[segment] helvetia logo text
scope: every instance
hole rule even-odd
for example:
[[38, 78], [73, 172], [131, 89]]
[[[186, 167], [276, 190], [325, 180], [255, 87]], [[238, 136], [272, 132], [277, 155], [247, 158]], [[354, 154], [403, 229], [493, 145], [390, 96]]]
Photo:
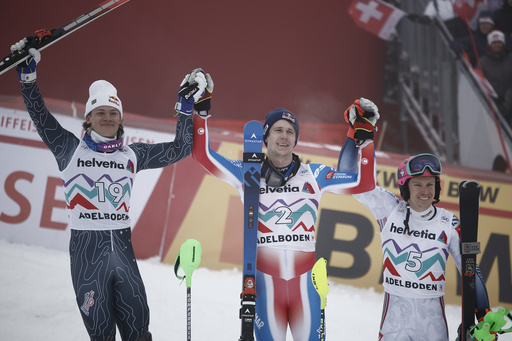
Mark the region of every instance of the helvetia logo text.
[[101, 168], [120, 169], [125, 169], [125, 167], [122, 163], [118, 163], [112, 160], [110, 161], [99, 161], [94, 158], [90, 160], [83, 160], [79, 158], [77, 161], [77, 167], [84, 167], [88, 168], [95, 167]]
[[278, 187], [273, 187], [265, 186], [265, 188], [261, 187], [260, 190], [260, 194], [277, 193], [279, 193], [300, 192], [300, 190], [298, 186], [284, 185], [286, 186]]
[[412, 236], [420, 238], [432, 240], [436, 240], [436, 235], [435, 233], [431, 233], [430, 234], [428, 230], [412, 230], [408, 227], [398, 227], [392, 223], [390, 230], [390, 232], [400, 234]]

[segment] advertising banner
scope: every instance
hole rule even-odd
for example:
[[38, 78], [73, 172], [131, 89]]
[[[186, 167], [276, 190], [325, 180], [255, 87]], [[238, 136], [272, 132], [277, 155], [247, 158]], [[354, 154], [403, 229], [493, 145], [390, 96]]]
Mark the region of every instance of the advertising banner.
[[[204, 245], [201, 266], [216, 270], [240, 267], [242, 262], [242, 202], [237, 192], [231, 186], [207, 173], [191, 156], [175, 164], [162, 169], [139, 171], [134, 184], [130, 212], [133, 223], [133, 243], [138, 258], [159, 257], [162, 262], [173, 264], [182, 242], [190, 238], [199, 240]], [[67, 251], [70, 232], [68, 227], [66, 208], [59, 171], [53, 155], [41, 141], [27, 112], [0, 107], [0, 153], [3, 163], [0, 169], [0, 238], [11, 242], [42, 246]], [[482, 252], [476, 259], [485, 278], [492, 306], [512, 307], [511, 240], [512, 230], [512, 179], [510, 175], [467, 168], [447, 164], [443, 166], [441, 201], [438, 205], [458, 215], [458, 183], [466, 179], [474, 179], [480, 182], [482, 189], [480, 204], [479, 237]], [[369, 210], [351, 196], [327, 194], [321, 199], [316, 229], [317, 257], [325, 257], [328, 261], [328, 275], [331, 280], [360, 287], [372, 287], [381, 292], [382, 250], [378, 226]], [[395, 173], [403, 155], [377, 152], [377, 185], [394, 193], [399, 194]], [[321, 163], [336, 168], [339, 146], [316, 145], [299, 143], [295, 151], [304, 163]], [[230, 159], [242, 159], [242, 134], [210, 130], [211, 147]], [[125, 143], [140, 142], [154, 143], [173, 140], [174, 134], [125, 126]], [[447, 266], [446, 303], [460, 304], [460, 286], [455, 265], [450, 257]], [[63, 126], [78, 136], [82, 135], [81, 119], [60, 115], [55, 115]]]

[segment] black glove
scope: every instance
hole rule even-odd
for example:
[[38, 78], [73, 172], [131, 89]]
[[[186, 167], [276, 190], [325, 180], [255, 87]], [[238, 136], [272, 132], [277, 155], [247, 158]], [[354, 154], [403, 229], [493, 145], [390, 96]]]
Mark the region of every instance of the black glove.
[[205, 89], [207, 85], [207, 81], [204, 72], [199, 68], [193, 70], [190, 74], [187, 74], [180, 85], [178, 93], [178, 101], [175, 106], [176, 113], [181, 113], [187, 115], [191, 115], [193, 110], [194, 103], [198, 101], [206, 93]]

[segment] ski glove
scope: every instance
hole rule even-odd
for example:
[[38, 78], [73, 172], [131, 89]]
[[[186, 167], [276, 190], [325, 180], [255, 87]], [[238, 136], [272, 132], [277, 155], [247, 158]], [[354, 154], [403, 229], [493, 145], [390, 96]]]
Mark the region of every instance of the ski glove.
[[178, 101], [175, 106], [175, 110], [176, 114], [181, 113], [187, 115], [191, 115], [193, 111], [193, 107], [195, 102], [196, 102], [204, 95], [207, 84], [206, 77], [202, 69], [198, 68], [193, 70], [190, 74], [187, 74], [180, 85], [178, 93]]
[[350, 128], [346, 135], [355, 141], [358, 146], [366, 145], [374, 139], [374, 131], [377, 131], [375, 126], [380, 116], [377, 106], [371, 101], [362, 97], [356, 100], [344, 113], [345, 121], [350, 124]]
[[[25, 83], [33, 83], [36, 79], [36, 65], [40, 62], [41, 58], [41, 54], [38, 50], [34, 48], [30, 48], [28, 51], [31, 57], [27, 58], [23, 63], [18, 64], [16, 68], [20, 82]], [[11, 53], [18, 52], [24, 50], [28, 43], [28, 39], [24, 38], [11, 46]]]
[[194, 105], [194, 109], [198, 112], [200, 116], [206, 116], [211, 108], [211, 99], [214, 87], [214, 84], [210, 74], [206, 73], [205, 75], [206, 83], [206, 90], [203, 96], [196, 101]]

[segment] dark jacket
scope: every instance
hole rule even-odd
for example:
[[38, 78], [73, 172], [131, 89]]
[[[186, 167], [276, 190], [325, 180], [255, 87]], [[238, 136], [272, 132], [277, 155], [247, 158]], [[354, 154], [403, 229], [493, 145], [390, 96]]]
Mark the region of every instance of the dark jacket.
[[472, 65], [477, 66], [476, 60], [475, 49], [473, 46], [473, 40], [474, 39], [476, 50], [478, 57], [482, 57], [485, 53], [488, 45], [487, 36], [483, 34], [479, 29], [473, 32], [473, 39], [470, 36], [465, 37], [453, 40], [450, 44], [451, 49], [455, 52], [459, 54], [463, 51], [465, 51], [469, 58]]
[[509, 39], [511, 38], [510, 35], [512, 31], [512, 6], [508, 4], [509, 3], [505, 0], [502, 6], [499, 10], [494, 12], [495, 29], [498, 29], [505, 33], [505, 36]]
[[500, 97], [503, 97], [507, 88], [512, 86], [512, 55], [507, 49], [499, 53], [496, 53], [492, 51], [487, 51], [485, 55], [481, 59], [481, 63], [484, 75], [489, 82]]

